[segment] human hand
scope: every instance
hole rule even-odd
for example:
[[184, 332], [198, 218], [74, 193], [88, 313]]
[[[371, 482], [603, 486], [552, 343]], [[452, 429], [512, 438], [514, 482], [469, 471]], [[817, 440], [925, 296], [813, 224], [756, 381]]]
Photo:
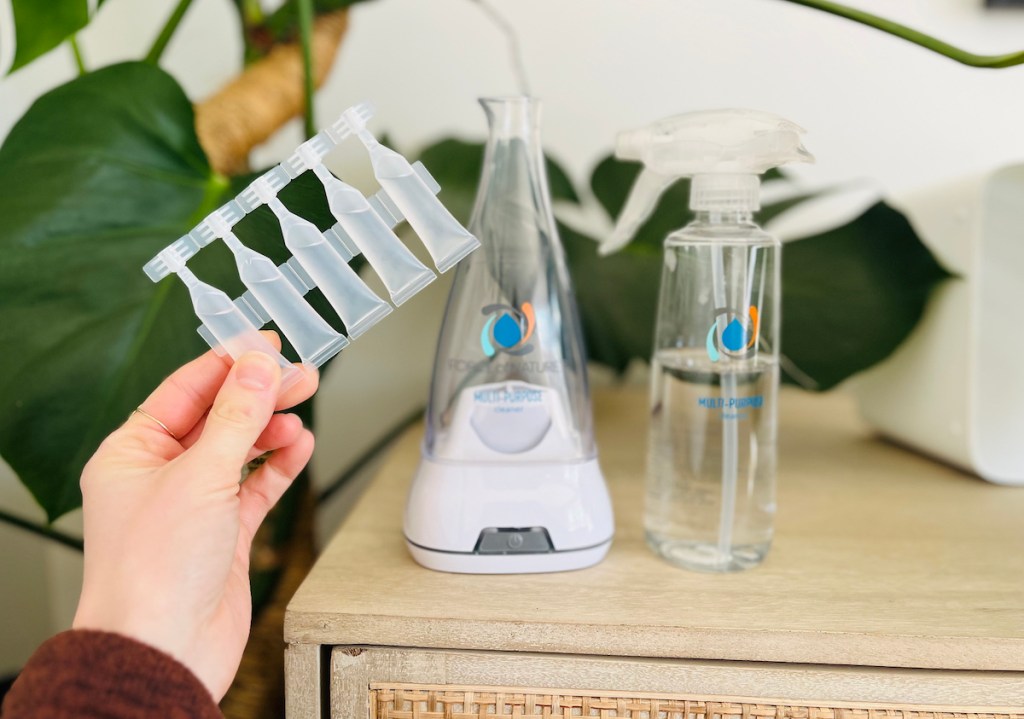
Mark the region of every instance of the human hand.
[[[219, 702], [233, 680], [251, 629], [251, 602], [248, 572], [251, 541], [264, 518], [308, 461], [313, 450], [313, 437], [294, 414], [273, 414], [311, 397], [317, 386], [317, 373], [305, 369], [303, 379], [279, 396], [280, 369], [268, 355], [250, 351], [231, 366], [211, 351], [174, 372], [139, 408], [159, 422], [137, 412], [105, 440], [83, 470], [81, 485], [83, 491], [85, 563], [83, 587], [73, 627], [120, 633], [169, 653], [193, 671]], [[245, 463], [273, 449], [269, 459], [239, 484]], [[277, 335], [266, 333], [269, 339], [279, 346]]]

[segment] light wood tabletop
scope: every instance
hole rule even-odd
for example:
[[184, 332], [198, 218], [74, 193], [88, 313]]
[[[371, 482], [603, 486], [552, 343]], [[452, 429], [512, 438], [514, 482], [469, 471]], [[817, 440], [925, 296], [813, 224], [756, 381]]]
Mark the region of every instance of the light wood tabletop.
[[994, 486], [878, 439], [858, 420], [852, 399], [838, 393], [818, 397], [788, 389], [781, 392], [778, 509], [775, 543], [765, 563], [752, 571], [723, 576], [683, 572], [653, 555], [645, 545], [641, 523], [647, 424], [646, 393], [633, 388], [597, 392], [595, 413], [600, 460], [611, 487], [617, 523], [614, 544], [605, 562], [587, 570], [543, 575], [489, 576], [443, 574], [420, 568], [407, 554], [401, 530], [405, 496], [419, 457], [420, 427], [405, 435], [288, 606], [284, 637], [289, 644], [355, 645], [694, 659], [977, 670], [1024, 670], [1024, 490]]

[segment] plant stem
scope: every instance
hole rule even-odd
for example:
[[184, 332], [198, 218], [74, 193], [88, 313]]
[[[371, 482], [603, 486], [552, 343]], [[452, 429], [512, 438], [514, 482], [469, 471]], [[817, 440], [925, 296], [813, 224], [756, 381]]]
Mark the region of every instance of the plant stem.
[[304, 132], [307, 139], [313, 137], [316, 133], [314, 113], [314, 96], [315, 90], [313, 73], [312, 50], [312, 35], [313, 13], [312, 0], [297, 0], [298, 17], [303, 66], [304, 96]]
[[524, 96], [529, 96], [530, 92], [519, 37], [514, 26], [510, 23], [493, 7], [484, 0], [473, 0], [491, 21], [506, 37], [507, 44], [513, 72], [517, 82], [519, 93]]
[[265, 15], [260, 4], [259, 0], [240, 0], [240, 7], [243, 17], [244, 22], [249, 25], [257, 25], [265, 21]]
[[69, 37], [69, 43], [77, 69], [80, 76], [87, 74], [87, 71], [76, 34]]
[[192, 0], [180, 0], [174, 9], [146, 56], [145, 61], [150, 64], [157, 64], [165, 49], [192, 2]]
[[242, 36], [244, 48], [243, 60], [246, 66], [266, 54], [254, 41], [255, 37], [259, 32], [266, 21], [266, 17], [258, 0], [234, 0], [239, 12], [242, 28]]
[[1004, 68], [1024, 63], [1024, 50], [1000, 55], [980, 55], [963, 50], [936, 38], [908, 27], [899, 23], [887, 20], [878, 16], [827, 0], [785, 0], [791, 3], [808, 7], [839, 16], [895, 36], [949, 58], [964, 65], [981, 68]]
[[0, 522], [6, 523], [26, 530], [30, 532], [49, 539], [81, 552], [83, 549], [84, 545], [82, 540], [44, 525], [37, 524], [0, 510]]

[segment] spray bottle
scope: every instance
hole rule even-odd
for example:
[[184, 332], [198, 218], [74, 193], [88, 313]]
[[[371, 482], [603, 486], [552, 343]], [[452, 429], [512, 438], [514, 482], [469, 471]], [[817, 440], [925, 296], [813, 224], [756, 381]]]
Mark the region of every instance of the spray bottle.
[[773, 114], [744, 110], [718, 110], [679, 115], [618, 137], [616, 156], [645, 164], [610, 238], [600, 249], [605, 254], [626, 245], [653, 209], [661, 192], [680, 177], [692, 177], [690, 204], [695, 220], [666, 238], [652, 364], [651, 421], [648, 452], [645, 521], [646, 539], [654, 551], [670, 562], [696, 571], [725, 572], [750, 568], [762, 562], [771, 544], [775, 506], [776, 431], [780, 309], [780, 241], [753, 223], [753, 212], [759, 209], [759, 173], [790, 162], [814, 162], [801, 144], [802, 128]]

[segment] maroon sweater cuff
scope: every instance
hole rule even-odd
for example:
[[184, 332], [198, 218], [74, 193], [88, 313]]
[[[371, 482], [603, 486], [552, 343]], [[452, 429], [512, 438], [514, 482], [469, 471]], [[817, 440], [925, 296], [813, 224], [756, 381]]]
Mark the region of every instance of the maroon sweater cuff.
[[34, 653], [4, 699], [2, 719], [87, 719], [102, 717], [106, 719], [148, 719], [153, 716], [170, 719], [224, 719], [206, 688], [190, 670], [169, 655], [140, 642], [117, 634], [86, 630], [75, 630], [59, 634], [46, 642]]

